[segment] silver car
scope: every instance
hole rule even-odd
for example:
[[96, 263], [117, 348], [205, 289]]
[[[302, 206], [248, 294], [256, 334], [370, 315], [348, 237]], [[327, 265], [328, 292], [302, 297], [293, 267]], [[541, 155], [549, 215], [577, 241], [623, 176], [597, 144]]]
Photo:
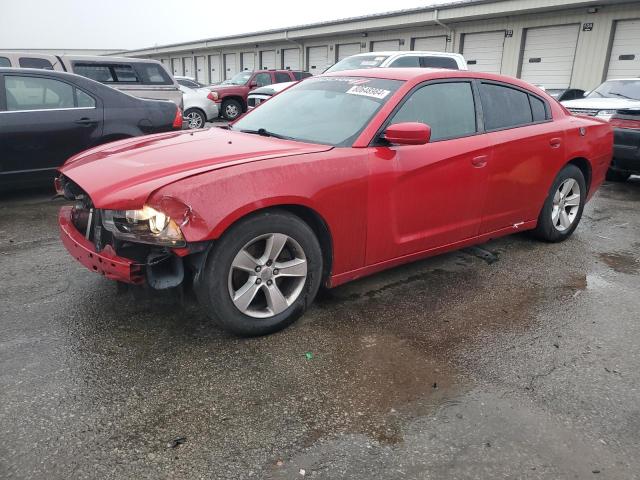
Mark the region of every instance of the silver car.
[[214, 120], [218, 117], [218, 105], [214, 102], [212, 92], [207, 88], [190, 88], [183, 85], [178, 85], [183, 94], [184, 110], [184, 118], [186, 122], [186, 128], [193, 129], [203, 128], [206, 122]]

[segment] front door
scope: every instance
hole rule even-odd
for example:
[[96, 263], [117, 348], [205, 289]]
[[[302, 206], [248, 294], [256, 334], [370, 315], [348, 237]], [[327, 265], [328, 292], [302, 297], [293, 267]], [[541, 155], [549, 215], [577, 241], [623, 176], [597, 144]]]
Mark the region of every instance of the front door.
[[369, 195], [369, 218], [367, 252], [367, 264], [373, 264], [450, 244], [478, 235], [487, 183], [487, 166], [490, 162], [491, 148], [485, 135], [479, 134], [478, 120], [471, 81], [449, 81], [428, 83], [409, 93], [405, 102], [387, 124], [406, 122], [418, 122], [428, 124], [432, 130], [430, 142], [424, 145], [382, 146], [372, 147], [370, 153], [371, 171]]
[[33, 176], [49, 176], [71, 156], [91, 146], [99, 136], [102, 123], [96, 99], [68, 83], [56, 79], [24, 74], [6, 74], [3, 78], [1, 95], [4, 95], [4, 108], [0, 113], [0, 175], [9, 175], [22, 174]]

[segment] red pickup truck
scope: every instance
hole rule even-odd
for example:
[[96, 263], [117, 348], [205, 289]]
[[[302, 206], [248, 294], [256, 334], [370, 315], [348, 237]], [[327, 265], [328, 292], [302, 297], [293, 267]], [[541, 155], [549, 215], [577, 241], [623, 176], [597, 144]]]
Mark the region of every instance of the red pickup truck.
[[259, 70], [255, 71], [243, 71], [238, 73], [231, 78], [224, 81], [219, 85], [210, 88], [215, 102], [219, 104], [219, 110], [221, 115], [228, 120], [234, 120], [243, 113], [247, 111], [247, 97], [249, 92], [256, 88], [276, 83], [298, 81], [312, 75], [309, 73], [300, 71], [282, 70]]

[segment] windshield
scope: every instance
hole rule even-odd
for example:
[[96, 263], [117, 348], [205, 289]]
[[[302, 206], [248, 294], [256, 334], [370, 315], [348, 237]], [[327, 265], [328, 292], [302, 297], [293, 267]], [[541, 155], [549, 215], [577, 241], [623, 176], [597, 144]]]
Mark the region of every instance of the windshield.
[[318, 77], [307, 79], [277, 95], [249, 113], [233, 124], [232, 129], [308, 142], [338, 146], [350, 146], [380, 108], [384, 105], [403, 82], [395, 80], [390, 80], [355, 77]]
[[634, 100], [640, 100], [640, 79], [636, 80], [631, 79], [629, 80], [612, 80], [606, 81], [588, 95], [587, 98], [624, 98]]
[[252, 71], [244, 71], [238, 73], [231, 78], [223, 81], [222, 84], [245, 85], [251, 77], [253, 73]]
[[373, 68], [380, 66], [388, 57], [384, 55], [377, 55], [373, 54], [371, 55], [353, 56], [343, 59], [328, 69], [325, 73], [340, 71]]

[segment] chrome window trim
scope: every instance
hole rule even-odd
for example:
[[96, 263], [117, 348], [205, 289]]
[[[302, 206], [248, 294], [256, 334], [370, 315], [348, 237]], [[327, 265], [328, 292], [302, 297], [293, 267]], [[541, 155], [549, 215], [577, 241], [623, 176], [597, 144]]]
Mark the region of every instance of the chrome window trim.
[[59, 111], [82, 110], [94, 110], [98, 107], [69, 107], [65, 108], [41, 109], [17, 110], [0, 110], [0, 114], [5, 113], [19, 113], [40, 112]]

